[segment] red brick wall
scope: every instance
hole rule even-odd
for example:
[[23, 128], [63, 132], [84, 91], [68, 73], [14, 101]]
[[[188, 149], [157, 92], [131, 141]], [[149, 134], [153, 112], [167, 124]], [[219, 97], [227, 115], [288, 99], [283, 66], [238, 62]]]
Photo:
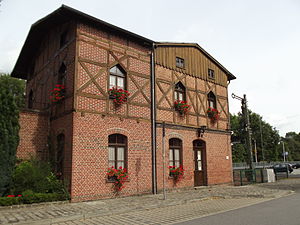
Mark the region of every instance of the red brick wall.
[[[72, 180], [71, 201], [79, 201], [111, 197], [115, 196], [112, 183], [107, 183], [108, 155], [108, 136], [115, 133], [127, 135], [128, 143], [128, 163], [129, 181], [125, 183], [125, 188], [121, 191], [120, 196], [151, 192], [152, 185], [151, 144], [150, 101], [150, 60], [149, 49], [115, 34], [99, 30], [84, 24], [78, 24], [77, 44], [78, 48], [77, 57], [75, 88], [76, 92], [75, 99], [76, 104], [73, 122]], [[120, 106], [115, 105], [108, 95], [108, 87], [109, 69], [118, 64], [126, 71], [127, 90], [130, 94], [128, 102]]]
[[64, 154], [63, 173], [63, 177], [65, 182], [68, 186], [69, 190], [71, 190], [71, 184], [72, 162], [72, 158], [73, 136], [73, 113], [70, 113], [54, 119], [51, 119], [51, 121], [50, 126], [51, 124], [50, 136], [52, 145], [51, 146], [50, 152], [52, 159], [56, 159], [57, 149], [57, 136], [63, 133], [65, 137]]
[[[166, 162], [165, 160], [166, 170], [165, 169], [166, 184], [168, 189], [190, 187], [194, 187], [194, 169], [195, 165], [194, 161], [193, 140], [203, 140], [206, 144], [206, 157], [207, 179], [207, 185], [222, 184], [232, 184], [232, 164], [230, 139], [230, 135], [225, 133], [216, 133], [209, 131], [206, 132], [202, 138], [199, 138], [196, 130], [178, 129], [166, 128], [165, 144]], [[169, 177], [169, 171], [168, 167], [169, 159], [169, 138], [178, 138], [182, 140], [183, 157], [182, 162], [185, 171], [184, 178], [176, 184], [174, 184], [173, 179]], [[158, 189], [161, 190], [163, 186], [163, 173], [162, 137], [162, 128], [157, 128], [157, 159]]]
[[28, 159], [32, 156], [44, 159], [47, 158], [48, 149], [48, 145], [47, 141], [48, 133], [49, 121], [48, 116], [44, 114], [44, 115], [36, 111], [21, 111], [19, 117], [20, 130], [19, 132], [20, 140], [19, 145], [17, 149], [17, 157], [23, 159]]
[[146, 121], [133, 120], [107, 116], [103, 117], [96, 114], [84, 113], [74, 113], [73, 151], [72, 160], [72, 186], [71, 195], [72, 201], [78, 201], [95, 199], [111, 197], [115, 196], [112, 183], [107, 183], [107, 178], [106, 174], [108, 166], [108, 136], [115, 133], [122, 134], [128, 137], [128, 162], [129, 182], [125, 182], [125, 188], [121, 191], [120, 195], [128, 195], [146, 193], [151, 192], [152, 183], [151, 182], [151, 143], [150, 138], [151, 124]]
[[[209, 82], [199, 78], [194, 77], [157, 65], [156, 66], [156, 91], [157, 113], [157, 121], [177, 126], [178, 130], [170, 127], [166, 128], [165, 148], [166, 152], [166, 168], [168, 168], [169, 156], [169, 139], [173, 137], [181, 139], [183, 144], [183, 166], [185, 170], [185, 174], [183, 180], [174, 185], [173, 179], [169, 178], [169, 170], [166, 169], [166, 181], [168, 188], [181, 188], [194, 186], [194, 160], [193, 141], [199, 139], [197, 136], [197, 129], [201, 126], [207, 126], [206, 134], [200, 139], [206, 142], [206, 159], [207, 181], [207, 185], [228, 183], [232, 183], [232, 163], [231, 154], [230, 135], [226, 130], [229, 126], [228, 97], [227, 88], [220, 85]], [[181, 116], [174, 110], [174, 88], [179, 79], [186, 88], [186, 97], [187, 103], [191, 106], [188, 112], [185, 116]], [[208, 107], [207, 94], [212, 90], [216, 97], [217, 108], [220, 112], [220, 119], [215, 123], [211, 123], [206, 112]], [[157, 160], [158, 182], [158, 189], [162, 188], [163, 177], [162, 168], [162, 133], [161, 128], [158, 128], [157, 135]]]

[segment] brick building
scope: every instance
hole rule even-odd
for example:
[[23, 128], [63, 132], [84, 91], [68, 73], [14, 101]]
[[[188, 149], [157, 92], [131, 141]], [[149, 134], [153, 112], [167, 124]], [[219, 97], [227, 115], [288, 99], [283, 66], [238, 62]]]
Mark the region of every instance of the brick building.
[[[232, 172], [228, 101], [228, 82], [235, 78], [232, 74], [197, 44], [177, 43], [161, 43], [153, 41], [110, 24], [63, 5], [57, 10], [33, 24], [14, 68], [11, 76], [27, 80], [26, 93], [27, 106], [20, 115], [20, 142], [17, 152], [18, 157], [28, 159], [31, 155], [54, 162], [56, 173], [68, 183], [72, 201], [79, 201], [111, 197], [115, 195], [111, 183], [106, 174], [108, 166], [122, 166], [128, 169], [129, 179], [120, 195], [129, 195], [147, 193], [155, 193], [163, 189], [163, 179], [168, 189], [177, 188], [190, 188], [201, 185], [228, 184], [232, 183]], [[126, 103], [118, 105], [110, 98], [109, 89], [117, 86], [130, 93]], [[174, 183], [174, 178], [169, 176], [168, 165], [183, 166], [185, 173], [181, 181]], [[53, 103], [50, 99], [51, 91], [57, 84], [65, 86], [62, 100]], [[187, 113], [180, 113], [174, 107], [174, 101], [186, 101], [190, 106]], [[207, 113], [208, 107], [219, 109], [219, 118], [215, 121], [209, 118]]]

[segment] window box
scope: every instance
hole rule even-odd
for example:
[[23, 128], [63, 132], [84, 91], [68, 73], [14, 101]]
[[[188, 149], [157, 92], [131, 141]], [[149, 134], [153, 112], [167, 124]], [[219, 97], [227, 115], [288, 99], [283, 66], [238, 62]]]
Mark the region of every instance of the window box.
[[108, 95], [109, 93], [109, 98], [112, 99], [115, 104], [120, 105], [127, 102], [128, 97], [130, 94], [127, 90], [119, 89], [118, 89], [114, 87], [110, 89], [109, 88]]
[[179, 112], [179, 114], [183, 116], [184, 115], [186, 114], [190, 106], [191, 105], [188, 105], [186, 101], [185, 101], [178, 100], [174, 102], [174, 106], [175, 110]]
[[219, 119], [220, 115], [219, 111], [217, 109], [209, 107], [207, 111], [207, 114], [210, 119], [212, 123], [214, 123]]
[[65, 97], [65, 86], [63, 85], [57, 84], [53, 90], [51, 90], [50, 99], [53, 102], [58, 102], [62, 101]]

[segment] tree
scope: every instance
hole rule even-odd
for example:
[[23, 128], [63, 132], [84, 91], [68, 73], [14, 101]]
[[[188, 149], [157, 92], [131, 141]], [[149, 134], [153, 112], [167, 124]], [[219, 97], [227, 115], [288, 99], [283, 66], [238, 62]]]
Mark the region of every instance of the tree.
[[[298, 134], [294, 132], [288, 132], [287, 134], [286, 132], [285, 138], [280, 139], [285, 143], [285, 151], [288, 152], [287, 160], [292, 161], [300, 161], [300, 133]], [[282, 151], [282, 143], [281, 145], [281, 153]]]
[[24, 93], [25, 81], [13, 78], [9, 75], [5, 74], [0, 74], [0, 179], [0, 196], [3, 195], [8, 188], [11, 183], [11, 179], [12, 173], [14, 169], [16, 157], [16, 151], [19, 141], [19, 125], [18, 121], [19, 113], [19, 108], [24, 105]]
[[[279, 160], [280, 156], [280, 152], [278, 144], [280, 137], [278, 131], [268, 123], [262, 120], [262, 118], [259, 114], [249, 111], [250, 123], [251, 130], [252, 134], [252, 140], [256, 141], [258, 161], [275, 161]], [[246, 136], [242, 114], [238, 113], [237, 115], [231, 115], [231, 128], [233, 132], [233, 137], [240, 140], [241, 144], [234, 144], [232, 149], [233, 157], [233, 162], [244, 162], [247, 156], [247, 152], [245, 144]], [[261, 133], [262, 135], [262, 141], [261, 138]], [[263, 146], [261, 145], [263, 141]]]

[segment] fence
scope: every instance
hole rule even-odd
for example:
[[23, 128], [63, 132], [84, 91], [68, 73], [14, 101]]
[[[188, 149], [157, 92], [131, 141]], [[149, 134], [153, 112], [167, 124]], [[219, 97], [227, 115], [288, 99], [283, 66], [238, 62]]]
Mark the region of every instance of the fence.
[[[282, 162], [253, 162], [254, 169], [255, 168], [270, 168], [274, 166], [272, 165], [286, 163], [293, 164], [300, 163], [300, 161], [294, 161], [284, 162], [280, 161]], [[243, 163], [233, 163], [233, 168], [236, 169], [249, 169], [249, 164], [248, 166], [246, 162], [241, 162]]]
[[264, 178], [263, 173], [263, 169], [259, 168], [251, 170], [249, 169], [239, 169], [233, 170], [233, 175], [234, 185], [239, 186], [255, 183], [263, 183], [265, 179]]

